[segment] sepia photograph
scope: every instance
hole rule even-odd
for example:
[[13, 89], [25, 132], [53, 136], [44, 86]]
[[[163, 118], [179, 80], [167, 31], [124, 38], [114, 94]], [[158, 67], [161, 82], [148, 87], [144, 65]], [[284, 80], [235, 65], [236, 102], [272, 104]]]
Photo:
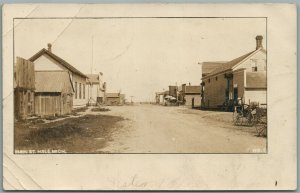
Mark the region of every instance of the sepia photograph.
[[155, 3], [51, 4], [3, 4], [2, 39], [2, 64], [3, 155], [3, 190], [68, 191], [222, 191], [297, 190], [297, 38], [297, 4], [248, 3]]
[[15, 153], [267, 153], [267, 67], [266, 18], [181, 18], [147, 17], [113, 18], [14, 18], [14, 145]]

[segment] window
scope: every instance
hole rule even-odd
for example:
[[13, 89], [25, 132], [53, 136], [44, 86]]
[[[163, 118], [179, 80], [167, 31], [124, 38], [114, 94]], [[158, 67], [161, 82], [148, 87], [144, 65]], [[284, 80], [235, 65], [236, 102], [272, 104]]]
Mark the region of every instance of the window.
[[216, 76], [215, 78], [216, 82], [218, 80], [218, 76]]
[[77, 99], [77, 82], [75, 82], [75, 99]]
[[81, 83], [79, 83], [79, 99], [81, 99]]
[[83, 99], [85, 99], [85, 84], [83, 84]]
[[252, 72], [256, 72], [257, 70], [257, 60], [253, 59], [251, 59], [251, 62]]
[[28, 93], [28, 102], [32, 101], [31, 100], [31, 96], [29, 91]]
[[257, 70], [257, 66], [253, 67], [252, 68], [252, 72], [256, 72]]
[[210, 83], [210, 77], [208, 80], [208, 83]]

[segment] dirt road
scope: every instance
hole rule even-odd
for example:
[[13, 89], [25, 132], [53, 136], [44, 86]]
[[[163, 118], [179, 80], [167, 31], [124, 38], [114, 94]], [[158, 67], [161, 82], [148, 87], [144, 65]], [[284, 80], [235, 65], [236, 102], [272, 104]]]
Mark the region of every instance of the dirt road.
[[110, 107], [111, 111], [102, 114], [122, 116], [126, 119], [120, 122], [120, 128], [115, 130], [112, 136], [112, 140], [107, 143], [105, 147], [98, 150], [99, 152], [120, 153], [264, 153], [266, 150], [266, 138], [259, 137], [255, 136], [254, 128], [246, 128], [233, 126], [225, 117], [231, 116], [231, 113], [204, 111], [188, 109], [181, 107], [167, 107], [155, 105], [136, 105], [130, 106]]

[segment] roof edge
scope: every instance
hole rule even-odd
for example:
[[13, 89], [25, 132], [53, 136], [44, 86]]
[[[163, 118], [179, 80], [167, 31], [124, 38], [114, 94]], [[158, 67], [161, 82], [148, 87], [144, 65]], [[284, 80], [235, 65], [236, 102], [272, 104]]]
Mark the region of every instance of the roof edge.
[[[66, 68], [70, 71], [78, 75], [83, 77], [88, 78], [86, 75], [67, 62], [60, 57], [44, 48], [43, 48], [34, 55], [28, 59], [29, 61], [33, 62], [38, 58], [42, 56], [43, 54], [47, 54], [50, 57], [57, 62], [61, 64]], [[62, 62], [57, 59], [58, 58], [69, 65], [75, 69], [75, 70], [69, 68], [64, 64], [62, 64]]]
[[236, 67], [245, 61], [258, 52], [263, 50], [262, 46], [261, 48], [258, 49], [253, 51], [251, 54], [238, 63], [231, 68], [232, 69], [236, 68]]

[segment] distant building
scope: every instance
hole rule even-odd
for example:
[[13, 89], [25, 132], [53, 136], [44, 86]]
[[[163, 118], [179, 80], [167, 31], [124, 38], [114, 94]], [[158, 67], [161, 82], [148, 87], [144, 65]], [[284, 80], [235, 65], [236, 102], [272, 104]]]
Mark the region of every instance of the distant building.
[[88, 79], [87, 78], [88, 92], [88, 103], [89, 105], [104, 104], [105, 102], [106, 84], [103, 80], [103, 73], [101, 72], [98, 74], [89, 74], [87, 75]]
[[169, 95], [169, 91], [164, 91], [162, 92], [156, 92], [156, 104], [159, 104], [164, 105], [165, 101], [165, 97]]
[[178, 86], [169, 86], [169, 94], [168, 92], [169, 96], [175, 97], [175, 99], [178, 95]]
[[68, 114], [72, 112], [73, 100], [74, 89], [71, 81], [69, 73], [66, 71], [36, 71], [35, 74], [35, 114], [41, 116], [52, 116]]
[[120, 94], [120, 104], [123, 105], [126, 103], [125, 94]]
[[179, 99], [181, 104], [182, 104], [189, 107], [200, 107], [201, 103], [201, 98], [200, 94], [201, 90], [201, 86], [199, 85], [190, 85], [182, 84], [182, 85], [178, 87], [179, 95]]
[[106, 105], [111, 105], [109, 106], [117, 105], [121, 105], [125, 104], [123, 102], [124, 99], [121, 99], [124, 97], [125, 99], [125, 95], [121, 96], [123, 95], [119, 93], [106, 93]]
[[[69, 75], [73, 85], [75, 92], [73, 96], [73, 107], [77, 107], [84, 106], [88, 103], [88, 95], [87, 97], [88, 89], [86, 85], [87, 77], [87, 76], [78, 70], [70, 64], [61, 58], [56, 55], [52, 52], [52, 45], [48, 43], [48, 49], [43, 48], [29, 59], [32, 62], [34, 62], [36, 72], [37, 71], [68, 71]], [[51, 84], [55, 84], [58, 82], [56, 81], [55, 81]]]
[[252, 102], [256, 102], [260, 104], [266, 104], [266, 94], [267, 90], [266, 69], [267, 68], [266, 61], [266, 51], [262, 45], [263, 36], [256, 36], [256, 49], [244, 55], [225, 63], [218, 63], [218, 67], [213, 70], [207, 74], [202, 78], [202, 89], [201, 93], [202, 97], [202, 107], [209, 108], [217, 108], [231, 101], [236, 102], [238, 98], [242, 99], [244, 103], [248, 104]]

